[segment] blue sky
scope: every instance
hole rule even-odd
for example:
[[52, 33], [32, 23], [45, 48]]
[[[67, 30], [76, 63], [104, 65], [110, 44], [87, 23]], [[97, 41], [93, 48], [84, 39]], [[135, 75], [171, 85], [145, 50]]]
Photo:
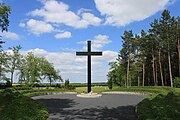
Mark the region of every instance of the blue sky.
[[86, 57], [78, 57], [74, 55], [76, 51], [86, 51], [86, 40], [92, 40], [92, 50], [99, 51], [103, 51], [103, 57], [92, 57], [92, 82], [106, 82], [107, 78], [106, 76], [109, 69], [108, 63], [113, 61], [116, 59], [118, 52], [121, 48], [122, 42], [121, 36], [125, 30], [133, 30], [134, 33], [138, 34], [142, 28], [143, 29], [147, 30], [154, 18], [159, 18], [163, 9], [169, 9], [172, 15], [179, 16], [180, 7], [180, 0], [125, 0], [56, 0], [3, 0], [7, 5], [11, 6], [10, 24], [8, 33], [0, 33], [6, 42], [2, 47], [7, 50], [10, 47], [18, 45], [22, 46], [21, 52], [24, 53], [31, 51], [38, 56], [43, 56], [53, 63], [57, 69], [60, 69], [62, 77], [65, 79], [69, 78], [71, 82], [86, 82]]

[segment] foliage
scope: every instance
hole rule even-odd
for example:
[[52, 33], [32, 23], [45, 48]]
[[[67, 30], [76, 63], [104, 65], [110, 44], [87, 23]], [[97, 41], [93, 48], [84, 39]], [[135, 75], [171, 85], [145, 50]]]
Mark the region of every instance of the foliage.
[[[0, 5], [0, 22], [1, 32], [6, 31], [8, 30], [9, 22], [9, 15], [11, 10], [9, 6], [7, 6], [3, 3], [1, 4]], [[0, 49], [2, 47], [1, 44], [4, 43], [1, 39], [0, 37]]]
[[121, 80], [125, 79], [124, 72], [122, 69], [121, 65], [120, 67], [116, 62], [113, 62], [109, 63], [110, 67], [111, 65], [110, 70], [107, 76], [108, 76], [108, 85], [112, 86], [111, 85], [123, 86], [124, 85], [124, 81]]
[[15, 90], [11, 89], [7, 89], [0, 93], [0, 118], [4, 120], [38, 120], [44, 120], [48, 117], [48, 113], [47, 109], [44, 105], [33, 100], [28, 97], [24, 96]]
[[59, 76], [59, 72], [57, 69], [56, 71], [53, 65], [54, 64], [49, 63], [45, 58], [42, 58], [42, 62], [41, 66], [42, 70], [42, 76], [43, 74], [44, 78], [47, 78], [50, 83], [50, 87], [52, 82], [56, 82], [58, 80], [62, 82], [63, 81], [60, 75]]
[[74, 90], [75, 88], [75, 86], [70, 85], [70, 82], [68, 78], [67, 80], [65, 80], [64, 88], [70, 90]]
[[122, 48], [119, 52], [118, 57], [116, 62], [110, 64], [110, 70], [108, 74], [108, 80], [113, 81], [113, 85], [119, 84], [122, 86], [150, 86], [154, 85], [155, 86], [160, 85], [164, 86], [164, 85], [173, 87], [173, 79], [176, 77], [180, 77], [180, 18], [178, 17], [171, 16], [169, 10], [163, 10], [162, 14], [160, 19], [156, 19], [150, 24], [150, 28], [147, 33], [143, 30], [141, 30], [141, 35], [133, 34], [132, 30], [126, 30], [122, 36], [123, 42]]
[[109, 81], [107, 82], [109, 90], [110, 88], [111, 90], [113, 86], [112, 85], [113, 83], [111, 82], [113, 82], [111, 78], [107, 80]]
[[46, 58], [42, 57], [37, 57], [31, 52], [25, 56], [21, 56], [21, 63], [20, 61], [18, 69], [20, 71], [18, 72], [19, 78], [19, 83], [23, 83], [32, 85], [35, 84], [39, 83], [44, 80], [48, 80], [50, 83], [50, 87], [51, 85], [51, 83], [56, 81], [58, 80], [62, 81], [62, 79], [60, 75], [59, 76], [59, 71], [54, 68], [53, 64], [48, 62]]
[[7, 71], [7, 64], [8, 56], [6, 52], [4, 51], [0, 51], [0, 81], [4, 81], [2, 80], [7, 81], [8, 81], [8, 79], [5, 74]]
[[12, 51], [12, 53], [11, 53], [6, 56], [8, 57], [6, 63], [7, 73], [8, 71], [11, 75], [10, 80], [11, 84], [13, 84], [13, 81], [14, 73], [17, 68], [20, 61], [20, 56], [19, 52], [22, 47], [19, 45], [20, 46], [16, 46], [12, 48], [10, 48]]
[[180, 88], [180, 78], [176, 77], [174, 80], [174, 84], [173, 82], [174, 87], [179, 88]]
[[65, 79], [65, 88], [69, 88], [70, 82], [68, 78], [66, 81]]

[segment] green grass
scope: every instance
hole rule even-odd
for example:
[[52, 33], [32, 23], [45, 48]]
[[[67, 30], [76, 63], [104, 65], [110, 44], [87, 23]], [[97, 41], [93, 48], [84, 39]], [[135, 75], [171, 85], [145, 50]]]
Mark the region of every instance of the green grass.
[[161, 93], [155, 96], [151, 97], [148, 98], [144, 100], [137, 105], [137, 112], [140, 120], [173, 120], [180, 120], [180, 93], [175, 90], [175, 91], [168, 92], [167, 94], [161, 94]]
[[156, 86], [152, 86], [154, 87], [131, 87], [127, 88], [123, 87], [115, 87], [110, 91], [121, 91], [134, 92], [138, 92], [149, 93], [152, 95], [145, 99], [137, 105], [137, 113], [140, 120], [180, 120], [180, 88], [162, 87]]
[[[98, 93], [109, 91], [134, 92], [146, 93], [150, 93], [151, 95], [147, 98], [145, 99], [137, 105], [137, 113], [140, 120], [180, 120], [180, 88], [162, 87], [157, 86], [147, 87], [138, 87], [132, 86], [134, 87], [125, 88], [127, 87], [113, 87], [113, 89], [112, 90], [108, 90], [107, 87], [92, 87], [92, 91]], [[75, 90], [79, 93], [83, 92], [84, 90], [86, 93], [87, 89], [86, 87], [79, 87]]]
[[31, 96], [42, 95], [46, 95], [46, 93], [52, 93], [65, 92], [76, 92], [74, 90], [70, 90], [64, 89], [54, 88], [56, 89], [39, 89], [33, 90], [35, 89], [29, 90], [18, 90], [19, 92], [26, 96]]
[[[162, 87], [155, 86], [151, 87], [128, 87], [130, 88], [122, 87], [115, 87], [114, 86], [112, 90], [109, 90], [107, 86], [94, 86], [93, 88], [92, 86], [92, 91], [96, 93], [115, 91], [133, 92], [150, 93], [150, 97], [149, 97], [145, 99], [137, 105], [137, 113], [140, 120], [179, 120], [180, 118], [180, 88]], [[47, 109], [41, 104], [34, 101], [28, 97], [26, 96], [42, 95], [47, 93], [62, 92], [75, 92], [80, 93], [84, 92], [87, 93], [87, 87], [76, 87], [76, 89], [74, 90], [58, 89], [60, 88], [50, 89], [18, 89], [17, 91], [9, 92], [11, 93], [1, 91], [0, 89], [0, 119], [11, 120], [17, 119], [18, 120], [37, 120], [44, 120], [48, 115]]]
[[[108, 87], [104, 86], [94, 86], [96, 87], [92, 87], [92, 91], [95, 93], [100, 93], [108, 90]], [[87, 87], [78, 87], [74, 90], [78, 93], [84, 93], [82, 92], [87, 93]]]
[[46, 107], [42, 104], [35, 101], [30, 98], [23, 95], [15, 90], [9, 89], [7, 89], [0, 93], [0, 119], [3, 120], [43, 120], [47, 119], [48, 115], [48, 112]]

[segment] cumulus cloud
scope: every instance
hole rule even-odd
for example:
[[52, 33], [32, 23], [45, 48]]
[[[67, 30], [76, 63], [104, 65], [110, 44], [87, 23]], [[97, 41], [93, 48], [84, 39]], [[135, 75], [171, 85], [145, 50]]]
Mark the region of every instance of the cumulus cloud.
[[[37, 16], [41, 17], [47, 22], [59, 24], [61, 25], [62, 24], [76, 28], [85, 28], [89, 26], [87, 25], [99, 25], [101, 21], [100, 18], [97, 17], [90, 13], [84, 14], [83, 13], [87, 11], [88, 10], [83, 9], [79, 9], [81, 10], [77, 14], [74, 12], [70, 10], [68, 5], [62, 2], [54, 0], [48, 0], [41, 2], [43, 3], [43, 7], [39, 9], [36, 9], [30, 12], [29, 15], [33, 16]], [[79, 16], [78, 14], [80, 14]], [[81, 13], [82, 15], [81, 17]], [[93, 20], [90, 20], [91, 19]]]
[[124, 26], [132, 22], [137, 21], [143, 20], [149, 17], [159, 11], [163, 9], [169, 2], [169, 0], [95, 0], [96, 7], [102, 15], [106, 17], [105, 20], [105, 24], [115, 26]]
[[1, 32], [0, 35], [1, 36], [5, 39], [12, 40], [19, 40], [20, 38], [21, 37], [17, 34], [13, 32], [9, 32], [11, 31], [7, 32]]
[[82, 8], [77, 11], [77, 15], [81, 15], [83, 13], [87, 12], [91, 12], [93, 10], [89, 9]]
[[[47, 60], [53, 63], [56, 69], [59, 69], [63, 78], [71, 78], [69, 79], [73, 81], [71, 82], [87, 82], [86, 79], [86, 68], [87, 58], [85, 57], [77, 57], [75, 53], [76, 52], [49, 52], [43, 49], [35, 48], [37, 49], [34, 49], [26, 51], [21, 51], [21, 53], [26, 54], [29, 52], [33, 52], [36, 56], [42, 56], [46, 58], [47, 58]], [[92, 79], [92, 81], [97, 82], [98, 80], [101, 82], [105, 82], [106, 80], [106, 76], [109, 69], [108, 62], [113, 61], [114, 61], [117, 56], [117, 52], [111, 51], [103, 51], [103, 56], [101, 57], [92, 57], [92, 73], [101, 73], [101, 75], [99, 77], [98, 74], [93, 74]]]
[[56, 39], [60, 39], [71, 38], [72, 37], [71, 32], [66, 32], [68, 31], [61, 33], [57, 33], [55, 36]]
[[101, 19], [97, 17], [96, 18], [93, 14], [89, 13], [83, 13], [82, 16], [83, 20], [84, 20], [89, 24], [96, 26], [100, 25], [101, 21]]
[[[86, 79], [87, 59], [87, 57], [85, 56], [76, 56], [76, 51], [72, 50], [71, 50], [67, 52], [49, 52], [43, 49], [36, 48], [28, 51], [22, 51], [23, 55], [24, 54], [28, 52], [32, 52], [37, 56], [42, 56], [46, 58], [47, 58], [48, 61], [52, 62], [55, 66], [55, 68], [60, 70], [61, 72], [62, 77], [65, 79], [70, 78], [71, 81], [72, 79], [72, 82], [87, 82]], [[106, 82], [107, 78], [107, 74], [109, 70], [109, 66], [108, 63], [116, 60], [118, 53], [114, 51], [108, 50], [104, 50], [103, 52], [103, 56], [93, 56], [92, 59], [92, 82]], [[103, 47], [111, 42], [111, 41], [108, 36], [99, 34], [100, 35], [95, 36], [93, 40], [92, 41], [92, 49], [97, 50], [101, 49]], [[85, 48], [87, 44], [86, 42], [88, 41], [81, 41], [77, 44], [82, 44], [82, 51], [84, 46]]]
[[[103, 47], [111, 42], [112, 41], [108, 39], [110, 38], [106, 35], [102, 35], [100, 34], [96, 36], [95, 35], [94, 39], [91, 40], [92, 44], [91, 46], [92, 48], [91, 47], [92, 51], [97, 51], [102, 49], [100, 48], [104, 48]], [[84, 44], [83, 50], [86, 50], [87, 48], [87, 44], [86, 46], [87, 42], [88, 41], [81, 41], [77, 43], [80, 44]]]
[[22, 24], [24, 23], [20, 24], [20, 26], [26, 26], [29, 30], [30, 32], [36, 35], [38, 35], [44, 33], [52, 33], [50, 32], [54, 31], [54, 29], [52, 25], [47, 23], [46, 22], [33, 19], [31, 19], [27, 21], [26, 25]]

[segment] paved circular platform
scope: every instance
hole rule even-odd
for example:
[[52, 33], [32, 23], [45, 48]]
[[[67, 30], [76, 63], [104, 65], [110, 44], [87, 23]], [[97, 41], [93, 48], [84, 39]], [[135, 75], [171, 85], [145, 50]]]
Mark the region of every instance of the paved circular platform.
[[75, 95], [78, 97], [85, 98], [97, 98], [102, 96], [102, 94], [94, 93], [83, 93]]
[[135, 111], [135, 105], [136, 105], [141, 101], [149, 95], [124, 94], [111, 94], [105, 93], [107, 94], [102, 94], [102, 96], [97, 98], [86, 98], [86, 99], [79, 97], [76, 96], [76, 94], [62, 94], [52, 95], [40, 96], [32, 97], [32, 98], [45, 104], [48, 108], [50, 114], [48, 120], [137, 120], [137, 117]]

